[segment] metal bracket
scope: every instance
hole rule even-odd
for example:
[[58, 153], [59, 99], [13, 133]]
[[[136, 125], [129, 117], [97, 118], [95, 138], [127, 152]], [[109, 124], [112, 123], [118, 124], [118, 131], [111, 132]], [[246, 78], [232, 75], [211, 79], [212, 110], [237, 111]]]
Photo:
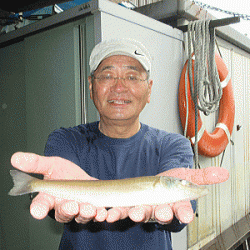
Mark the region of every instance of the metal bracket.
[[[210, 23], [210, 28], [214, 28], [222, 26], [226, 26], [227, 25], [236, 23], [240, 22], [240, 17], [236, 16], [237, 17], [232, 17], [228, 18], [220, 19], [211, 20]], [[183, 31], [183, 32], [187, 32], [188, 30], [188, 25], [185, 25], [177, 27], [179, 29]]]

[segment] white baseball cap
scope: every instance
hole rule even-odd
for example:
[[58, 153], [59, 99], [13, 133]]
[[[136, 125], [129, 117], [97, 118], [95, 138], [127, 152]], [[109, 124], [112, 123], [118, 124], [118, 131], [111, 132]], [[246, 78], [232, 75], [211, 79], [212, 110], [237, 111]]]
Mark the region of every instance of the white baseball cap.
[[148, 51], [144, 45], [140, 42], [133, 39], [128, 39], [123, 38], [119, 39], [105, 40], [95, 46], [91, 53], [89, 64], [90, 66], [90, 71], [91, 73], [95, 71], [103, 60], [111, 56], [118, 55], [124, 55], [132, 57], [139, 61], [147, 72], [151, 74], [151, 65], [152, 59]]

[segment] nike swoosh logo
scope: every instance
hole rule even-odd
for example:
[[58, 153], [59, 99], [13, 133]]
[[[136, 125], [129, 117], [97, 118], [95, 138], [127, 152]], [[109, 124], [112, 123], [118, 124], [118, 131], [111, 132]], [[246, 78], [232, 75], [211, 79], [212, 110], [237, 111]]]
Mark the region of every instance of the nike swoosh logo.
[[135, 50], [134, 54], [136, 55], [145, 56], [137, 52], [137, 50]]

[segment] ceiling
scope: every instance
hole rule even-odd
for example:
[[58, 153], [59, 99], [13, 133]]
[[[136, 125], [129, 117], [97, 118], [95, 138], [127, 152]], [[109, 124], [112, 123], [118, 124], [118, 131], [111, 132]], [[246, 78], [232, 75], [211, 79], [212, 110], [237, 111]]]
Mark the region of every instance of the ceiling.
[[13, 12], [15, 13], [33, 10], [56, 4], [71, 1], [69, 0], [35, 0], [17, 1], [13, 1], [9, 0], [11, 1], [1, 1], [0, 6], [0, 12], [1, 16], [7, 15], [5, 14], [8, 13]]
[[66, 2], [74, 1], [72, 0], [31, 0], [19, 1], [9, 0], [7, 1], [1, 1], [0, 4], [0, 31], [6, 25], [11, 23], [15, 23], [15, 21], [13, 18], [9, 18], [12, 14], [23, 12], [30, 11], [46, 7], [48, 6]]

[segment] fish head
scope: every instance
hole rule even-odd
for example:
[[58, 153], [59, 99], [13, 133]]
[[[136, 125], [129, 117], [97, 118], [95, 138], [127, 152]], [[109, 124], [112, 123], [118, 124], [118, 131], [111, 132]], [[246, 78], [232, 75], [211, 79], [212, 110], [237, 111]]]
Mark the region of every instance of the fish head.
[[173, 177], [161, 176], [164, 178], [161, 178], [161, 184], [162, 184], [164, 188], [172, 190], [178, 197], [178, 200], [194, 200], [204, 196], [208, 194], [209, 190], [204, 186], [198, 185], [189, 181], [182, 179]]

